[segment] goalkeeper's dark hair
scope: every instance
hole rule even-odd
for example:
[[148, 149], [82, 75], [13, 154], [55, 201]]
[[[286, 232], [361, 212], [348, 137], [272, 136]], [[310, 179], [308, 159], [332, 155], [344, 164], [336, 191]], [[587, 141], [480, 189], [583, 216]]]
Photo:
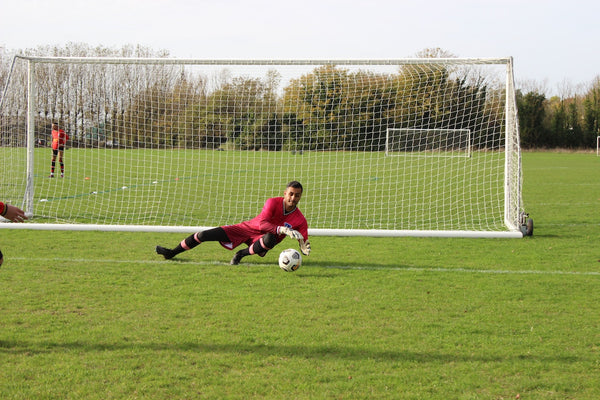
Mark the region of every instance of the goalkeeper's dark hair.
[[289, 182], [286, 187], [286, 189], [290, 187], [297, 188], [297, 189], [299, 188], [303, 193], [303, 187], [301, 183], [297, 181], [294, 180], [294, 181]]

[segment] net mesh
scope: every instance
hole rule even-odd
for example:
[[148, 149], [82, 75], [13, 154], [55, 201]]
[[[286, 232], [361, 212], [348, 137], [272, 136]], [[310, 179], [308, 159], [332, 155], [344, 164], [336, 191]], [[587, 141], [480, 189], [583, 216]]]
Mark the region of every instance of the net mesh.
[[[298, 180], [306, 187], [301, 206], [311, 228], [405, 230], [460, 230], [491, 231], [506, 230], [506, 134], [517, 135], [516, 129], [507, 130], [507, 61], [442, 60], [294, 62], [147, 60], [33, 60], [17, 58], [0, 105], [0, 149], [3, 174], [2, 196], [14, 204], [21, 204], [31, 180], [33, 223], [46, 223], [185, 226], [214, 226], [235, 223], [256, 216], [267, 197], [282, 195], [287, 181]], [[57, 122], [70, 136], [64, 152], [65, 178], [49, 178], [51, 155], [51, 122]], [[33, 61], [34, 111], [28, 110], [27, 67]], [[29, 147], [32, 169], [27, 166], [27, 136], [32, 120], [35, 145]], [[401, 143], [388, 132], [411, 132], [412, 138]], [[508, 185], [513, 197], [519, 199], [520, 182]], [[518, 154], [518, 137], [511, 151]], [[415, 138], [434, 138], [425, 144]]]

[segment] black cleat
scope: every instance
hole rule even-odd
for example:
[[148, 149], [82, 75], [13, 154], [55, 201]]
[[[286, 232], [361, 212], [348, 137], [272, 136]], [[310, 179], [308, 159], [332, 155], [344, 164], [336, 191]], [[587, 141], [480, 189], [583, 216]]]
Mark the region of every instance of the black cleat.
[[232, 259], [231, 258], [230, 265], [239, 265], [241, 260], [243, 257], [237, 253], [236, 253]]
[[171, 259], [177, 254], [174, 254], [173, 250], [159, 246], [155, 246], [157, 247], [155, 249], [157, 254], [161, 255], [166, 259]]

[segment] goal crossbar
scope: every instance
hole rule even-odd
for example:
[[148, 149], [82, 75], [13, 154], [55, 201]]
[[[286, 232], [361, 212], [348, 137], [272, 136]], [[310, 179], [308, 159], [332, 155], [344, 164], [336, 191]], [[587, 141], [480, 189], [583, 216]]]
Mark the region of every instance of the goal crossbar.
[[254, 60], [242, 59], [222, 59], [162, 58], [133, 58], [111, 57], [45, 57], [16, 55], [15, 59], [21, 59], [36, 63], [61, 64], [106, 64], [169, 65], [215, 65], [219, 66], [226, 65], [306, 65], [310, 66], [319, 65], [345, 65], [349, 66], [360, 65], [446, 65], [507, 64], [512, 63], [512, 57], [490, 58], [410, 58], [388, 59], [261, 59]]

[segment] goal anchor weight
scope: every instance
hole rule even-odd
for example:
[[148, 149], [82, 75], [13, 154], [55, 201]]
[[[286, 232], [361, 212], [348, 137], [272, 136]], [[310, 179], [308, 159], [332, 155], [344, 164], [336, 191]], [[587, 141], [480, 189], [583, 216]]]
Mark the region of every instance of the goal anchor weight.
[[524, 236], [532, 236], [534, 227], [532, 218], [529, 218], [529, 214], [524, 212], [520, 212], [520, 229]]

